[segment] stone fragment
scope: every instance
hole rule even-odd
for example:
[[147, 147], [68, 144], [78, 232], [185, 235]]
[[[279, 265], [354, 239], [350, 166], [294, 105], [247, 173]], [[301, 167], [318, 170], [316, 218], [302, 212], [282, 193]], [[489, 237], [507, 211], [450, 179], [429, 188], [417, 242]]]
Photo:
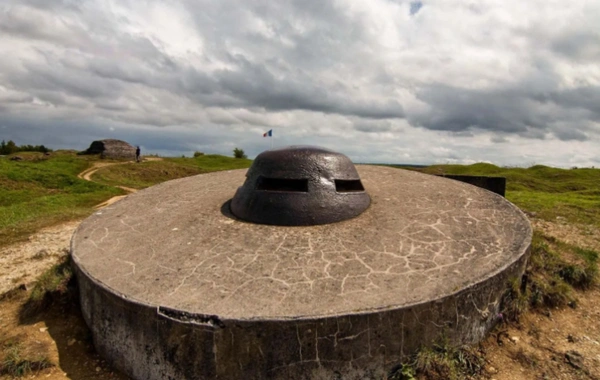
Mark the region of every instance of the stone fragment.
[[568, 363], [573, 367], [577, 369], [582, 369], [583, 367], [583, 356], [578, 352], [574, 350], [570, 350], [565, 353], [565, 358], [567, 362]]

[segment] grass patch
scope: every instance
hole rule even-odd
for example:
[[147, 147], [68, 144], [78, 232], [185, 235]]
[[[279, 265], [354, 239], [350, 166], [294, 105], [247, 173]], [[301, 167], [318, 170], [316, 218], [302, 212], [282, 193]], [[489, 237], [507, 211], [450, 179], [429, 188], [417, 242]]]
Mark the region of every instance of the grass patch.
[[123, 194], [122, 190], [95, 183], [90, 182], [77, 178], [77, 174], [89, 167], [94, 161], [94, 157], [77, 156], [75, 152], [65, 151], [53, 152], [51, 156], [40, 156], [38, 160], [33, 153], [26, 155], [34, 158], [21, 161], [11, 161], [5, 158], [0, 160], [0, 245], [5, 245], [23, 239], [30, 234], [42, 228], [58, 223], [84, 217], [90, 214], [93, 206], [116, 195]]
[[192, 158], [165, 158], [159, 161], [148, 161], [123, 165], [118, 165], [102, 168], [93, 175], [93, 179], [99, 183], [112, 186], [124, 186], [138, 189], [142, 189], [163, 182], [170, 180], [204, 173], [217, 171], [247, 168], [251, 165], [252, 161], [247, 159], [239, 159], [218, 155], [202, 155]]
[[3, 344], [2, 357], [0, 363], [0, 375], [8, 375], [12, 377], [22, 377], [46, 368], [52, 367], [53, 365], [47, 357], [39, 354], [28, 354], [23, 348], [22, 344], [10, 341]]
[[485, 361], [483, 352], [478, 349], [469, 346], [455, 347], [451, 346], [446, 340], [442, 339], [438, 344], [434, 344], [431, 348], [422, 348], [409, 362], [401, 364], [393, 368], [386, 378], [389, 380], [396, 380], [429, 379], [434, 380], [441, 379], [458, 380], [481, 374], [484, 370]]
[[502, 312], [507, 320], [518, 320], [519, 315], [531, 308], [538, 308], [559, 307], [567, 305], [576, 306], [576, 300], [573, 295], [573, 289], [587, 289], [597, 283], [598, 277], [598, 255], [596, 251], [580, 248], [545, 235], [535, 230], [532, 241], [531, 254], [523, 280], [514, 279], [509, 282], [509, 286], [503, 300]]
[[22, 319], [32, 317], [49, 307], [54, 301], [69, 302], [76, 298], [75, 283], [69, 257], [64, 257], [61, 261], [50, 268], [39, 277], [29, 295], [28, 299], [21, 308], [21, 315]]

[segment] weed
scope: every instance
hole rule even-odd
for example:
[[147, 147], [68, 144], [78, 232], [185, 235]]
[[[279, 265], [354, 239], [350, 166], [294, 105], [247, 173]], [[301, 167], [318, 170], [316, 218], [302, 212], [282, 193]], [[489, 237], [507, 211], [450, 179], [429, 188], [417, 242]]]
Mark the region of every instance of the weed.
[[20, 377], [25, 376], [34, 371], [38, 371], [47, 368], [52, 367], [53, 365], [48, 358], [41, 355], [35, 355], [34, 357], [30, 358], [25, 354], [22, 346], [20, 343], [8, 342], [4, 347], [2, 360], [0, 362], [0, 374], [5, 374], [14, 377]]
[[475, 348], [467, 346], [457, 347], [450, 346], [447, 341], [443, 340], [439, 344], [435, 344], [432, 348], [424, 348], [419, 351], [414, 361], [413, 367], [418, 375], [422, 375], [428, 379], [462, 379], [468, 376], [472, 376], [482, 373], [485, 364], [482, 353]]
[[414, 368], [409, 364], [399, 364], [390, 371], [385, 379], [388, 380], [414, 380], [416, 374]]
[[22, 309], [22, 315], [26, 317], [31, 317], [45, 308], [54, 301], [60, 299], [70, 299], [75, 296], [71, 290], [73, 275], [69, 260], [69, 257], [64, 257], [62, 261], [53, 266], [41, 275], [38, 279]]
[[516, 277], [509, 280], [508, 286], [502, 298], [500, 308], [503, 320], [510, 321], [518, 320], [520, 315], [528, 310], [530, 301], [526, 292], [523, 288], [526, 285], [528, 276], [527, 274], [520, 278]]

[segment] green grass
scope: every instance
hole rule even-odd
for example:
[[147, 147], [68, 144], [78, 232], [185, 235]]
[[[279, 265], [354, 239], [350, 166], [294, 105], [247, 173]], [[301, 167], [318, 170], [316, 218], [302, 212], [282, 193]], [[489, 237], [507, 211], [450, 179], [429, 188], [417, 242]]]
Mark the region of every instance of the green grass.
[[122, 190], [99, 184], [90, 182], [77, 178], [77, 174], [89, 167], [94, 159], [90, 157], [76, 156], [75, 152], [57, 152], [48, 157], [38, 154], [18, 154], [23, 157], [24, 161], [11, 161], [6, 158], [0, 159], [0, 245], [8, 244], [22, 239], [41, 228], [57, 223], [83, 217], [89, 215], [93, 206], [113, 196], [123, 194]]
[[21, 320], [25, 321], [37, 315], [50, 307], [54, 303], [76, 302], [77, 294], [75, 287], [72, 269], [69, 256], [63, 258], [56, 264], [47, 270], [37, 279], [33, 289], [29, 292], [29, 296], [27, 300], [22, 306], [20, 312]]
[[10, 342], [5, 342], [3, 345], [2, 356], [0, 363], [0, 375], [7, 375], [14, 378], [26, 376], [34, 372], [47, 368], [52, 367], [53, 365], [48, 358], [40, 354], [28, 355], [25, 351], [20, 343]]
[[58, 263], [54, 265], [40, 276], [37, 280], [30, 294], [30, 301], [34, 303], [41, 303], [49, 296], [56, 293], [63, 294], [68, 291], [68, 285], [73, 275], [70, 263], [67, 256]]
[[[114, 186], [122, 186], [140, 189], [169, 180], [208, 172], [249, 167], [252, 160], [232, 158], [218, 155], [206, 155], [195, 158], [166, 158], [160, 161], [147, 161], [139, 164], [135, 163], [119, 162], [120, 164], [100, 169], [93, 177], [94, 183], [77, 178], [77, 175], [100, 159], [96, 156], [78, 155], [73, 151], [57, 151], [48, 156], [39, 153], [21, 152], [22, 161], [11, 161], [5, 157], [0, 159], [0, 246], [22, 240], [35, 231], [51, 225], [88, 216], [93, 210], [94, 206], [114, 196], [125, 194], [125, 191]], [[113, 162], [107, 159], [102, 162]]]
[[124, 186], [137, 189], [145, 188], [169, 180], [215, 171], [247, 168], [251, 165], [252, 161], [247, 159], [239, 159], [218, 155], [205, 155], [192, 158], [165, 158], [160, 161], [148, 161], [123, 165], [118, 165], [102, 168], [93, 175], [93, 180], [103, 184], [114, 186]]
[[537, 217], [548, 220], [556, 220], [558, 216], [563, 218], [568, 222], [600, 226], [600, 169], [561, 169], [538, 165], [528, 168], [504, 168], [484, 163], [478, 163], [471, 165], [435, 165], [417, 170], [431, 174], [444, 174], [506, 177], [507, 181], [506, 198], [525, 211], [537, 213]]
[[518, 320], [519, 315], [531, 309], [539, 309], [568, 306], [576, 307], [576, 299], [573, 294], [575, 289], [585, 290], [590, 288], [598, 282], [598, 264], [599, 254], [595, 251], [578, 247], [545, 235], [538, 231], [534, 231], [531, 249], [531, 255], [527, 265], [526, 273], [522, 280], [516, 279], [511, 280], [503, 300], [502, 312], [506, 320]]
[[431, 347], [424, 347], [408, 361], [395, 367], [386, 378], [392, 380], [434, 379], [441, 379], [456, 380], [468, 378], [472, 378], [483, 373], [485, 364], [484, 353], [474, 347], [468, 346], [455, 347], [449, 344], [448, 341], [443, 338]]

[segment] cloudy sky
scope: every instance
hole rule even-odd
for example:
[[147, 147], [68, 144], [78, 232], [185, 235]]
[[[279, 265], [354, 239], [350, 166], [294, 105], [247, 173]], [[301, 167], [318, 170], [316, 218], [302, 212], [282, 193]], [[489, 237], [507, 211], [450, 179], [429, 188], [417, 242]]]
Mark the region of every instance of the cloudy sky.
[[600, 166], [600, 1], [509, 0], [280, 0], [276, 1], [230, 0], [1, 0], [0, 9], [0, 139], [13, 139], [19, 144], [44, 144], [52, 148], [85, 149], [94, 139], [119, 138], [142, 147], [143, 153], [189, 156], [194, 150], [231, 155], [233, 147], [241, 147], [251, 157], [270, 147], [270, 141], [261, 134], [273, 128], [275, 146], [304, 144], [324, 146], [345, 153], [356, 162], [382, 162], [419, 164], [486, 161], [501, 165]]

